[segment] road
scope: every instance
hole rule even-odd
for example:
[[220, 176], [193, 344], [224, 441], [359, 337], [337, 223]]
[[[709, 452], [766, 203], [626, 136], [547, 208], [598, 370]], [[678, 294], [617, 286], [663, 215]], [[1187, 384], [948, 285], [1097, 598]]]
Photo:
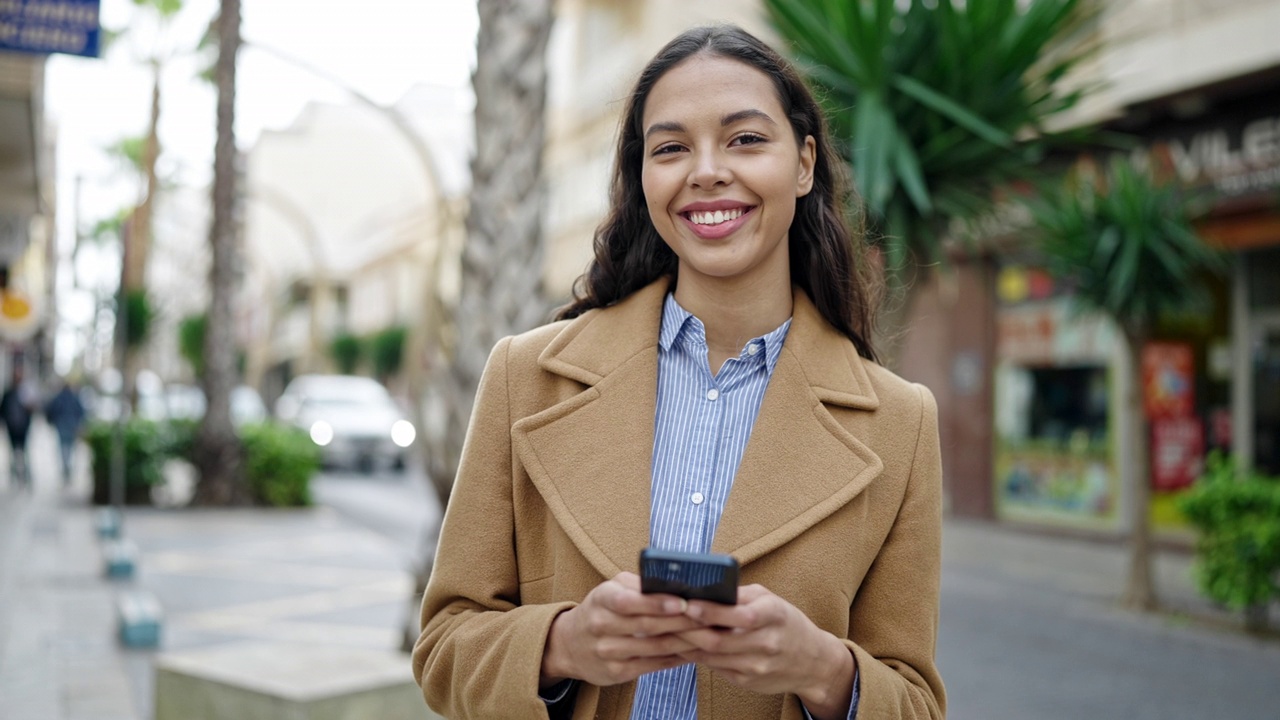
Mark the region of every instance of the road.
[[[938, 663], [948, 689], [950, 720], [1280, 720], [1280, 640], [1254, 640], [1236, 632], [1169, 615], [1141, 616], [1119, 609], [1114, 598], [1123, 569], [1123, 556], [1114, 546], [1015, 532], [990, 525], [949, 521], [946, 527]], [[425, 482], [411, 474], [370, 476], [327, 474], [315, 484], [316, 500], [394, 539], [407, 561], [417, 557], [424, 528], [436, 520], [437, 505]], [[1190, 607], [1199, 602], [1186, 579], [1186, 558], [1163, 558], [1157, 578], [1170, 604]]]

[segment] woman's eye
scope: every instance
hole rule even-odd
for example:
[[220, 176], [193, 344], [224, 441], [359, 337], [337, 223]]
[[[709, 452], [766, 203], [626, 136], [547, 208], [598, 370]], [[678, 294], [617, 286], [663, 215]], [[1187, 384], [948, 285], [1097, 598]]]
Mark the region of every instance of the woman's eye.
[[740, 145], [747, 145], [766, 142], [766, 139], [762, 136], [750, 133], [737, 136], [733, 140], [733, 144]]
[[652, 151], [652, 155], [656, 156], [678, 152], [683, 148], [677, 144], [669, 144], [660, 146]]

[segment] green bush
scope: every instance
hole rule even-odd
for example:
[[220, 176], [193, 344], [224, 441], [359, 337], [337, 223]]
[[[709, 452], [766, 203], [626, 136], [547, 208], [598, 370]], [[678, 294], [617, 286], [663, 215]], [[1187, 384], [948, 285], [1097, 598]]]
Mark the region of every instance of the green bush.
[[196, 377], [204, 376], [204, 342], [207, 329], [207, 314], [200, 313], [185, 317], [180, 322], [178, 328], [178, 339], [179, 353], [191, 366]]
[[373, 334], [368, 339], [368, 347], [367, 351], [371, 362], [374, 375], [381, 380], [397, 373], [402, 365], [407, 329], [402, 325], [395, 325]]
[[136, 348], [144, 344], [149, 337], [151, 324], [155, 316], [155, 312], [151, 304], [150, 299], [145, 290], [130, 290], [125, 293], [124, 298], [126, 325], [126, 343], [131, 348]]
[[240, 432], [245, 448], [246, 476], [253, 493], [260, 502], [273, 506], [302, 506], [311, 504], [309, 481], [320, 466], [320, 451], [305, 433], [295, 428], [268, 423], [243, 426]]
[[1280, 479], [1254, 472], [1243, 475], [1237, 472], [1232, 461], [1219, 453], [1212, 453], [1207, 460], [1204, 472], [1190, 491], [1179, 500], [1179, 507], [1200, 533], [1197, 543], [1197, 578], [1202, 592], [1214, 600], [1236, 609], [1263, 606], [1280, 595]]
[[360, 362], [363, 351], [361, 340], [354, 335], [343, 333], [335, 337], [330, 344], [330, 354], [339, 372], [343, 374], [350, 374], [354, 373]]
[[164, 424], [164, 433], [163, 438], [166, 457], [178, 458], [194, 464], [194, 448], [200, 420], [189, 418], [173, 419]]
[[[162, 466], [169, 453], [170, 440], [166, 427], [156, 422], [134, 418], [127, 421], [123, 429], [124, 449], [124, 503], [131, 505], [150, 505], [150, 490], [163, 482]], [[107, 422], [92, 422], [86, 428], [84, 437], [92, 452], [93, 500], [97, 505], [111, 502], [110, 487], [112, 448], [114, 439], [114, 424]]]

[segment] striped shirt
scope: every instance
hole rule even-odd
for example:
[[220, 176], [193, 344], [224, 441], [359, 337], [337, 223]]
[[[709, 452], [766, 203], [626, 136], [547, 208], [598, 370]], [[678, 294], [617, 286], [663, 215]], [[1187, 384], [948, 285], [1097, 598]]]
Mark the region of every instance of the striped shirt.
[[[790, 319], [768, 334], [747, 342], [738, 357], [727, 360], [716, 375], [711, 374], [704, 323], [681, 307], [669, 293], [664, 304], [660, 333], [655, 437], [652, 464], [651, 517], [651, 546], [680, 552], [708, 552], [766, 390], [790, 326]], [[697, 716], [695, 666], [691, 664], [642, 676], [638, 682], [631, 720], [691, 720]]]

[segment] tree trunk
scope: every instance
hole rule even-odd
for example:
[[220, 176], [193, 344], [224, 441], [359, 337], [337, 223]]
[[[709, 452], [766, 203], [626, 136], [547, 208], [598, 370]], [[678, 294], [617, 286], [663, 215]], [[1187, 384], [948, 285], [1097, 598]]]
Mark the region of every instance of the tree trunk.
[[234, 131], [236, 56], [241, 43], [240, 32], [241, 13], [240, 0], [222, 0], [218, 23], [219, 53], [215, 70], [218, 96], [213, 195], [213, 217], [210, 236], [212, 255], [211, 280], [211, 299], [204, 342], [205, 370], [202, 380], [207, 400], [207, 409], [198, 431], [195, 453], [200, 476], [194, 499], [197, 505], [250, 505], [253, 499], [243, 476], [243, 450], [230, 420], [230, 394], [236, 382], [236, 349], [232, 309], [235, 281], [238, 228], [236, 222], [237, 184], [237, 154]]
[[1146, 336], [1142, 331], [1126, 328], [1124, 332], [1128, 353], [1130, 379], [1126, 402], [1126, 413], [1132, 450], [1123, 476], [1124, 482], [1130, 489], [1129, 521], [1130, 525], [1129, 571], [1123, 601], [1126, 606], [1136, 610], [1149, 611], [1159, 607], [1153, 580], [1150, 522], [1150, 440], [1143, 399], [1141, 355]]
[[[480, 27], [477, 42], [477, 64], [474, 74], [476, 151], [471, 163], [472, 187], [466, 224], [467, 238], [462, 251], [460, 296], [453, 317], [453, 352], [447, 367], [439, 367], [432, 389], [447, 418], [442, 438], [434, 438], [427, 469], [442, 508], [446, 506], [454, 480], [478, 383], [490, 350], [502, 337], [528, 329], [545, 320], [550, 306], [542, 291], [542, 216], [545, 199], [542, 172], [547, 71], [546, 47], [553, 20], [553, 0], [478, 0]], [[415, 601], [419, 603], [429, 577], [438, 527], [423, 540], [422, 565], [416, 574]], [[415, 629], [406, 629], [406, 641], [417, 636]]]
[[[121, 271], [121, 285], [127, 297], [130, 293], [146, 290], [146, 268], [151, 249], [154, 205], [158, 192], [157, 164], [159, 155], [158, 124], [161, 112], [161, 63], [152, 60], [152, 87], [150, 117], [141, 160], [145, 184], [141, 201], [131, 214], [122, 238], [124, 244]], [[126, 344], [122, 368], [122, 395], [132, 407], [137, 407], [136, 382], [138, 373], [144, 366], [142, 345], [136, 346]]]

